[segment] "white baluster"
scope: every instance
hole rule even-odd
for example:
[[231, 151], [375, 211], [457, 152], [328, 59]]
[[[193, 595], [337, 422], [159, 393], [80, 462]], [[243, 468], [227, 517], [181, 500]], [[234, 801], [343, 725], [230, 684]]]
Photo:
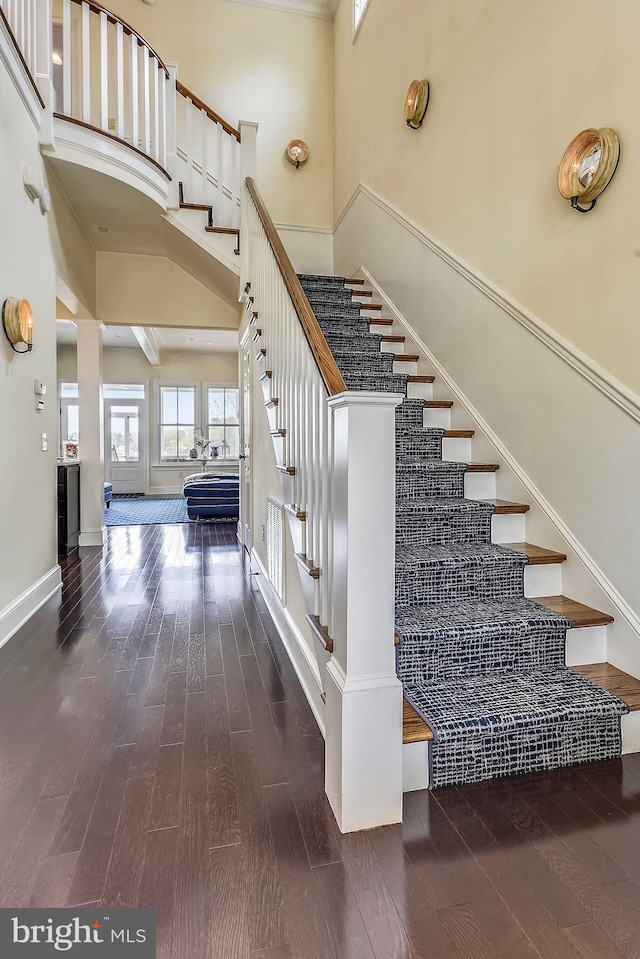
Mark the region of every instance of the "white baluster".
[[132, 124], [131, 137], [131, 142], [134, 147], [138, 148], [139, 144], [139, 99], [138, 76], [139, 54], [139, 46], [137, 38], [131, 34], [131, 105], [132, 115], [131, 120]]
[[146, 47], [142, 46], [143, 68], [143, 82], [142, 87], [143, 109], [144, 122], [143, 131], [144, 136], [142, 148], [147, 155], [150, 155], [151, 149], [151, 142], [150, 144], [151, 132], [150, 85], [150, 58], [149, 53]]
[[104, 131], [108, 131], [109, 99], [108, 94], [109, 90], [108, 85], [108, 22], [106, 12], [100, 12], [100, 128]]
[[195, 109], [191, 100], [187, 97], [186, 101], [187, 107], [186, 123], [187, 133], [187, 140], [186, 144], [187, 152], [187, 162], [188, 166], [187, 173], [187, 201], [193, 202], [194, 180], [194, 166], [193, 143], [193, 114]]
[[239, 191], [238, 186], [239, 164], [239, 144], [234, 136], [230, 137], [231, 161], [231, 181], [230, 185], [231, 193], [231, 214], [230, 225], [235, 228], [239, 226], [240, 218], [240, 213], [238, 205], [238, 195]]
[[91, 81], [90, 58], [90, 9], [89, 4], [85, 2], [81, 6], [82, 15], [81, 13], [82, 75], [82, 121], [86, 123], [91, 123]]
[[62, 111], [65, 116], [72, 117], [72, 112], [71, 61], [71, 0], [63, 0], [63, 100]]
[[208, 150], [207, 146], [209, 119], [205, 110], [199, 110], [201, 149], [201, 202], [207, 203], [209, 191], [208, 186]]
[[124, 139], [125, 133], [124, 85], [124, 33], [122, 23], [116, 23], [115, 38], [115, 43], [116, 61], [115, 65], [116, 75], [116, 134], [120, 139]]
[[167, 87], [170, 82], [161, 68], [159, 68], [159, 102], [160, 120], [159, 143], [159, 154], [158, 159], [161, 165], [166, 168], [167, 162]]
[[159, 65], [156, 59], [152, 57], [151, 65], [153, 80], [154, 123], [153, 124], [153, 155], [156, 160], [160, 161], [160, 116], [159, 93]]
[[223, 173], [224, 163], [223, 159], [224, 145], [224, 130], [220, 124], [216, 124], [216, 159], [215, 174], [217, 185], [217, 204], [215, 210], [215, 221], [217, 225], [226, 225], [224, 222], [224, 196]]

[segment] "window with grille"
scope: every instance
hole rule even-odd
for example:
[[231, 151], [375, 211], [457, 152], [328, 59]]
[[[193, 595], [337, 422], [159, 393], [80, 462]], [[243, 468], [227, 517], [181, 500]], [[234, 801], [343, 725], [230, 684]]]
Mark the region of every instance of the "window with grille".
[[196, 403], [196, 388], [192, 386], [160, 386], [160, 462], [190, 459], [190, 450], [194, 447], [194, 438]]
[[237, 459], [239, 452], [239, 390], [235, 388], [208, 386], [207, 391], [207, 437], [212, 443], [212, 454], [221, 459]]

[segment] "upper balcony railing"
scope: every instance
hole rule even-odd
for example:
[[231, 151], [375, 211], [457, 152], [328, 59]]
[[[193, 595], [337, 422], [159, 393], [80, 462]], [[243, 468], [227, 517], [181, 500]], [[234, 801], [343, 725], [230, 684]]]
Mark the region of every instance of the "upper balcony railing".
[[38, 5], [38, 0], [0, 0], [0, 6], [5, 16], [31, 75], [35, 76], [37, 68], [36, 23], [36, 9]]

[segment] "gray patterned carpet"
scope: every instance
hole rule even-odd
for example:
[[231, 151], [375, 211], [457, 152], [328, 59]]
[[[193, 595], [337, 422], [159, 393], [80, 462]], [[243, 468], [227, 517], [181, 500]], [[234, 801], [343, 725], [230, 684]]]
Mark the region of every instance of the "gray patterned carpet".
[[[424, 405], [420, 399], [405, 399], [396, 414], [396, 595], [397, 669], [407, 697], [435, 733], [431, 751], [431, 781], [436, 787], [614, 757], [621, 752], [620, 716], [629, 710], [626, 705], [565, 666], [566, 618], [524, 598], [524, 571], [528, 557], [491, 543], [491, 517], [495, 507], [463, 498], [465, 465], [442, 461], [442, 430], [424, 427]], [[370, 320], [362, 317], [341, 277], [300, 276], [300, 280], [349, 389], [407, 393], [408, 376], [393, 372], [393, 355], [381, 351], [381, 338], [370, 334]]]

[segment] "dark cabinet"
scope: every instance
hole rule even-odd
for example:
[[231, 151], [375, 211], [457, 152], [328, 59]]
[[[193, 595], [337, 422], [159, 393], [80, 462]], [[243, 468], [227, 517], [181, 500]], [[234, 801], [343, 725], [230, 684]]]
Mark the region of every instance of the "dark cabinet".
[[78, 547], [80, 527], [80, 463], [59, 463], [57, 467], [58, 501], [58, 553], [64, 555]]

